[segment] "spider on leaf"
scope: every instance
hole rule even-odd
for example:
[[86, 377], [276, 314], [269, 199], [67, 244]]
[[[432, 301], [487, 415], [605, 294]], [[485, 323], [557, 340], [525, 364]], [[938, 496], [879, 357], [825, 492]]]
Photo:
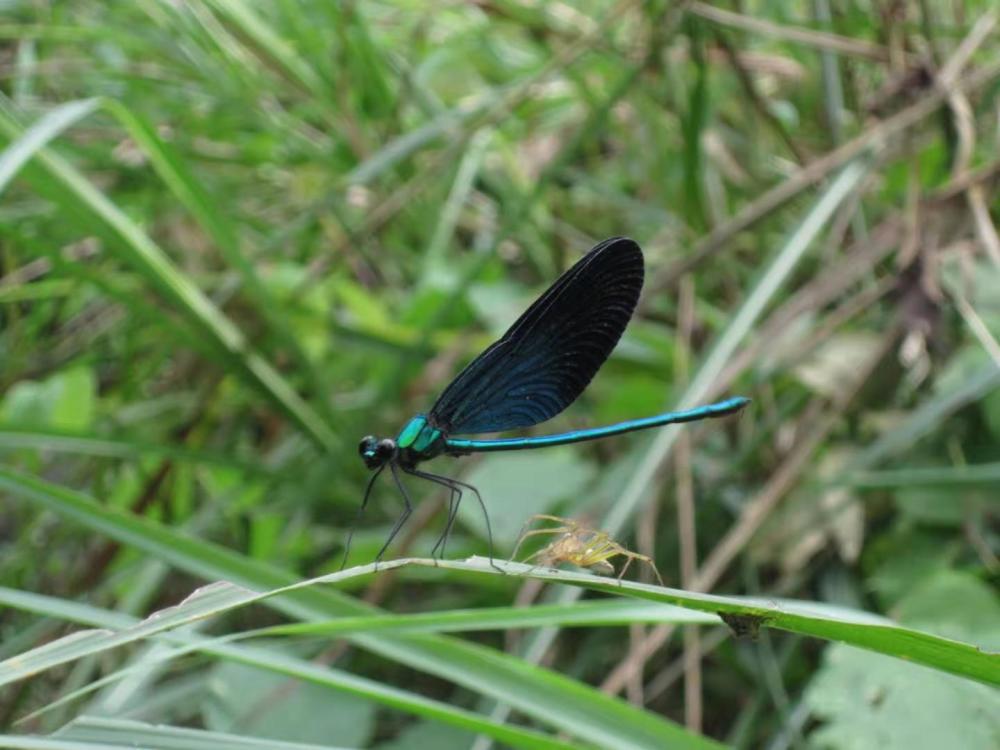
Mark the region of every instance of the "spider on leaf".
[[[649, 556], [634, 552], [615, 542], [607, 532], [589, 527], [578, 521], [548, 514], [534, 514], [529, 519], [520, 533], [511, 558], [515, 559], [522, 544], [529, 537], [549, 534], [558, 536], [546, 546], [526, 557], [523, 562], [535, 561], [536, 565], [554, 567], [561, 563], [566, 562], [604, 576], [616, 575], [616, 569], [609, 559], [619, 556], [628, 558], [616, 576], [620, 582], [634, 559], [648, 564], [660, 585], [664, 586], [663, 580], [654, 562]], [[529, 530], [530, 526], [538, 521], [551, 521], [560, 525]]]

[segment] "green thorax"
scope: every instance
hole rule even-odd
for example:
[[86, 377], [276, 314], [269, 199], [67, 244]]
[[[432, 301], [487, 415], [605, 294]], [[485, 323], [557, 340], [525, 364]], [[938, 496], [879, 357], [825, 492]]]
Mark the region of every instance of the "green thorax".
[[416, 415], [401, 430], [396, 440], [397, 446], [404, 459], [409, 458], [414, 462], [428, 459], [441, 453], [444, 447], [444, 436], [442, 431], [430, 425], [425, 415]]

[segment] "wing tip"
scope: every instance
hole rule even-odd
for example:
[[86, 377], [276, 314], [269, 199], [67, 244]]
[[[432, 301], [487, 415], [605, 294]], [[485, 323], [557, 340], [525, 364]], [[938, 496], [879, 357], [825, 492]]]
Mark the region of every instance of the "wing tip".
[[600, 242], [593, 248], [592, 252], [597, 250], [606, 248], [615, 245], [623, 245], [636, 250], [641, 254], [641, 248], [637, 241], [627, 236], [622, 235], [618, 236], [612, 236]]

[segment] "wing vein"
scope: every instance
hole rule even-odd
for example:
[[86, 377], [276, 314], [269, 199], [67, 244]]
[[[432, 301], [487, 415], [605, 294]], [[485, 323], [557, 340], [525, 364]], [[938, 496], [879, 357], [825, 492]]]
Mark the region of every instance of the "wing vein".
[[612, 238], [597, 245], [568, 270], [519, 317], [505, 334], [465, 368], [443, 392], [429, 413], [431, 423], [451, 435], [501, 431], [538, 424], [561, 412], [580, 395], [617, 344], [635, 308], [643, 282], [643, 261], [640, 247], [628, 238]]

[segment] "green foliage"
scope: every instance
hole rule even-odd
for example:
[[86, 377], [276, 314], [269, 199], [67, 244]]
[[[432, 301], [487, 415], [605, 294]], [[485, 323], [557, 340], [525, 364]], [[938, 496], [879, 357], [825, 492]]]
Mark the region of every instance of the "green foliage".
[[[367, 743], [372, 733], [375, 714], [374, 704], [346, 695], [338, 695], [332, 701], [329, 691], [318, 685], [292, 683], [284, 677], [267, 671], [238, 664], [222, 662], [216, 665], [206, 677], [206, 692], [202, 705], [202, 718], [207, 728], [221, 732], [279, 740], [323, 745], [332, 739], [346, 747], [362, 746]], [[276, 701], [275, 696], [287, 691], [294, 693], [288, 699]]]
[[96, 384], [93, 371], [83, 365], [59, 371], [42, 382], [26, 380], [14, 384], [4, 395], [0, 407], [0, 420], [10, 424], [22, 424], [63, 429], [78, 432], [85, 432], [90, 429], [94, 412]]
[[[1000, 743], [1000, 691], [933, 672], [903, 661], [874, 657], [839, 643], [826, 650], [823, 663], [804, 698], [823, 724], [814, 737], [817, 747], [872, 747], [928, 749], [956, 743], [964, 747], [986, 747]], [[944, 571], [930, 577], [899, 601], [896, 609], [900, 622], [947, 636], [972, 640], [995, 652], [1000, 645], [1000, 607], [993, 589], [971, 576]]]
[[[487, 497], [509, 497], [508, 503], [490, 513], [494, 541], [503, 549], [512, 549], [525, 522], [534, 513], [551, 513], [560, 501], [583, 496], [587, 487], [591, 486], [596, 472], [592, 463], [581, 461], [576, 452], [569, 449], [558, 448], [548, 451], [530, 451], [507, 456], [495, 455], [484, 458], [466, 478]], [[485, 522], [479, 508], [471, 503], [463, 505], [462, 513], [469, 528], [475, 530], [482, 539], [486, 538]], [[532, 493], [521, 492], [524, 477], [532, 477]]]
[[[0, 23], [0, 670], [0, 745], [7, 747], [374, 748], [466, 747], [571, 748], [752, 747], [997, 747], [997, 589], [1000, 464], [1000, 259], [995, 144], [1000, 38], [992, 3], [712, 3], [352, 2], [215, 0], [45, 3], [9, 0]], [[608, 423], [742, 393], [755, 400], [741, 417], [562, 449], [437, 461], [431, 468], [473, 483], [483, 492], [501, 565], [532, 512], [585, 518], [656, 562], [673, 590], [513, 565], [501, 576], [482, 559], [337, 570], [368, 477], [355, 452], [362, 434], [393, 435], [595, 240], [621, 233], [643, 245], [648, 276], [640, 308], [616, 352], [582, 398], [539, 432]], [[389, 556], [426, 555], [441, 532], [448, 499], [438, 487], [407, 483], [420, 506]], [[355, 538], [351, 562], [370, 562], [401, 509], [396, 487], [383, 475]], [[486, 554], [483, 511], [467, 496], [448, 546], [448, 557]]]

